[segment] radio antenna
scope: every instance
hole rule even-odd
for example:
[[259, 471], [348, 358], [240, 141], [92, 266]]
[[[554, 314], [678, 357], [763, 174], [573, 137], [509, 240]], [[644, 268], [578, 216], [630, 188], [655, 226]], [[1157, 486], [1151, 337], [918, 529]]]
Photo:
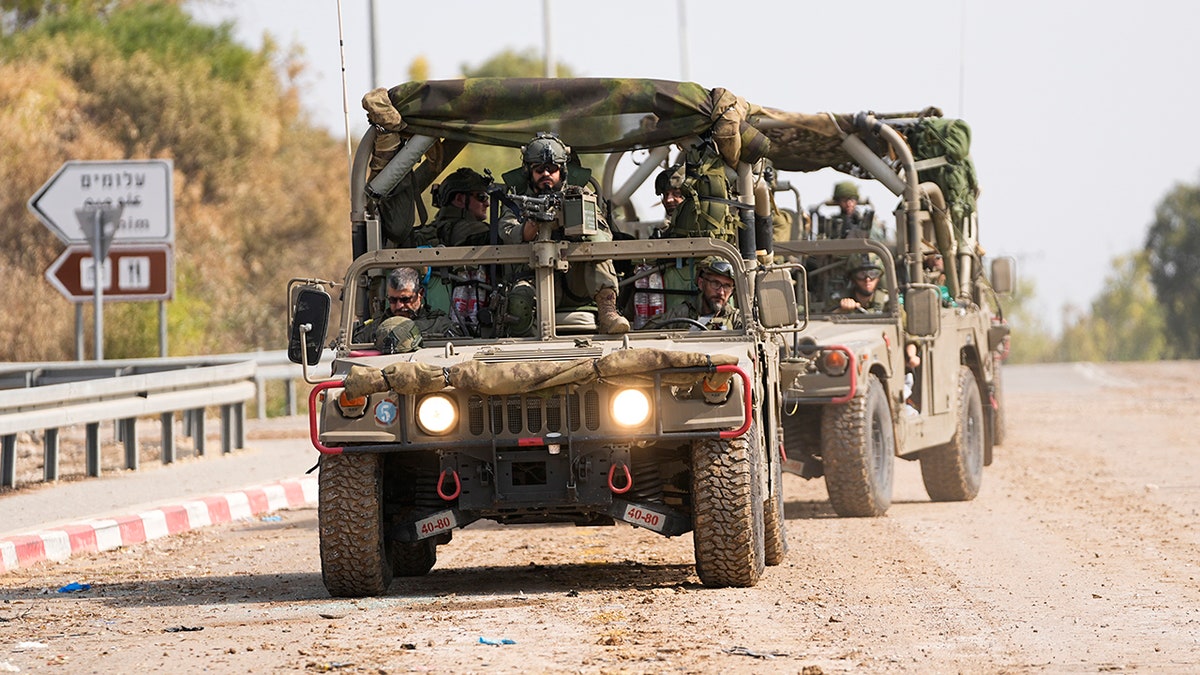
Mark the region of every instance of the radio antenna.
[[353, 172], [353, 155], [350, 134], [348, 95], [344, 37], [343, 26], [342, 5], [341, 0], [337, 0], [339, 50], [341, 65], [342, 100], [343, 106], [344, 128], [349, 170]]

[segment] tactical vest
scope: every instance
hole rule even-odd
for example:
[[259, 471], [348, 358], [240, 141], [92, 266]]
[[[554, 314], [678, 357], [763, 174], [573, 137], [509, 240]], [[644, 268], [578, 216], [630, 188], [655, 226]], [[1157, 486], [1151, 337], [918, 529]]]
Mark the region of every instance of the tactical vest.
[[681, 237], [709, 237], [723, 240], [736, 244], [740, 220], [736, 211], [728, 202], [733, 199], [731, 188], [727, 178], [724, 162], [715, 147], [709, 142], [687, 148], [684, 153], [684, 179], [679, 187], [684, 200], [672, 216], [668, 236]]

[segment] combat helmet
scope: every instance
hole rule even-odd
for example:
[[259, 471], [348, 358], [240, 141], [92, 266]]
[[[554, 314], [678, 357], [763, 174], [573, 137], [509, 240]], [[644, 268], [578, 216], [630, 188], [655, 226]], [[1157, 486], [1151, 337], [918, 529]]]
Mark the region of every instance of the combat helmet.
[[697, 274], [709, 273], [733, 280], [734, 276], [733, 268], [730, 262], [724, 259], [713, 256], [708, 256], [696, 264]]
[[538, 132], [537, 136], [522, 148], [522, 162], [528, 173], [533, 166], [551, 164], [557, 166], [565, 174], [571, 150], [557, 135], [549, 132]]
[[848, 199], [859, 200], [859, 195], [857, 187], [853, 182], [847, 181], [843, 181], [835, 184], [832, 198], [835, 202], [844, 199]]
[[683, 181], [683, 164], [661, 170], [655, 179], [654, 187], [656, 195], [662, 195], [671, 189], [678, 189]]
[[434, 195], [437, 206], [443, 207], [449, 204], [453, 199], [454, 195], [463, 193], [486, 192], [492, 182], [490, 172], [486, 175], [482, 175], [468, 167], [462, 167], [445, 178], [439, 186], [435, 186], [435, 191]]
[[877, 255], [873, 253], [863, 253], [850, 256], [847, 260], [847, 274], [852, 274], [858, 271], [866, 269], [875, 269], [882, 272], [883, 268], [882, 263]]

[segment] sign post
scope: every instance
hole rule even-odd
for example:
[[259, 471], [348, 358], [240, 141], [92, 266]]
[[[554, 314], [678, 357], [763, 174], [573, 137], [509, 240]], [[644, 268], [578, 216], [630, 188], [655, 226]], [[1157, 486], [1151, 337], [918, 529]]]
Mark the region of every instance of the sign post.
[[115, 207], [106, 205], [99, 206], [89, 205], [75, 211], [75, 215], [90, 243], [94, 261], [102, 261], [93, 265], [94, 307], [94, 341], [95, 361], [103, 360], [103, 306], [104, 270], [106, 257], [123, 210], [122, 204]]
[[[68, 161], [38, 191], [27, 203], [29, 209], [43, 224], [70, 248], [45, 272], [48, 280], [76, 304], [85, 301], [70, 286], [72, 276], [68, 265], [61, 275], [59, 271], [67, 258], [79, 258], [79, 287], [89, 283], [95, 310], [95, 341], [96, 360], [103, 360], [103, 304], [106, 286], [110, 287], [110, 299], [170, 299], [170, 288], [173, 286], [173, 267], [170, 258], [171, 244], [174, 242], [173, 163], [169, 160]], [[131, 264], [128, 269], [143, 272], [147, 279], [153, 271], [170, 272], [165, 294], [140, 297], [137, 292], [121, 293], [121, 276], [114, 274], [116, 264], [109, 265], [109, 251], [114, 244], [157, 245], [156, 252], [165, 249], [166, 259], [153, 266]], [[85, 258], [79, 255], [80, 245], [88, 244], [92, 276], [84, 283]], [[160, 351], [166, 355], [165, 313], [160, 305]], [[82, 332], [77, 325], [77, 357], [82, 357]], [[133, 285], [141, 289], [141, 273], [131, 275], [139, 278]], [[77, 306], [77, 324], [81, 322], [82, 314]], [[106, 282], [105, 270], [112, 281]]]

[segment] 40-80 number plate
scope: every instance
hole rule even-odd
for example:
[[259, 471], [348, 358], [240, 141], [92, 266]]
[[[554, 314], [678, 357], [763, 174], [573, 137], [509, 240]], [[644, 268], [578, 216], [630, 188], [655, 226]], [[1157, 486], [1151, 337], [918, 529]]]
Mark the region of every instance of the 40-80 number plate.
[[453, 511], [446, 510], [416, 522], [417, 535], [419, 539], [423, 539], [444, 532], [452, 530], [456, 527], [457, 522]]
[[656, 511], [653, 511], [641, 506], [631, 504], [626, 506], [622, 515], [622, 519], [626, 522], [658, 532], [662, 532], [666, 525], [667, 519], [667, 515]]

